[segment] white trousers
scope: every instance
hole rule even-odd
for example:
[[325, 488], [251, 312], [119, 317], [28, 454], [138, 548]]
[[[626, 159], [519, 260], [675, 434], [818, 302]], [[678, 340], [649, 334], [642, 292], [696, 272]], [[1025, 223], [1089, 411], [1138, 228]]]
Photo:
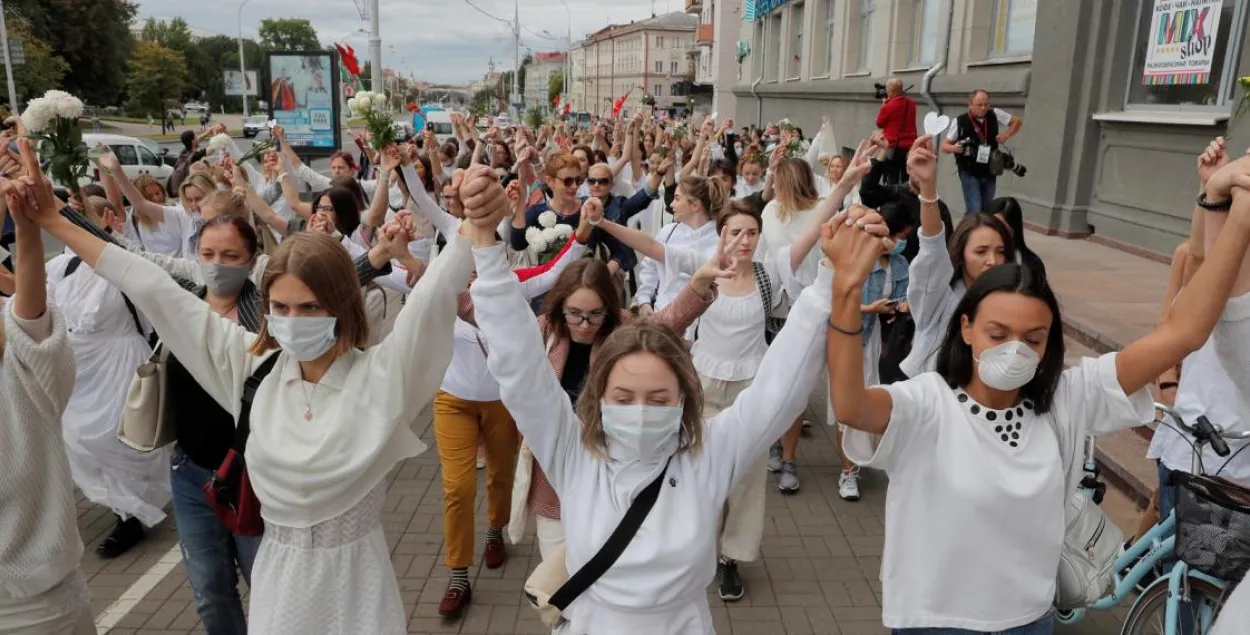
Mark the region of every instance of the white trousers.
[[[767, 477], [767, 455], [765, 454], [746, 470], [732, 488], [726, 502], [720, 536], [721, 553], [724, 557], [740, 561], [753, 561], [758, 558], [764, 525]], [[704, 418], [708, 419], [730, 406], [738, 396], [751, 384], [751, 380], [728, 381], [711, 378], [701, 374], [700, 378], [704, 393]]]
[[77, 569], [64, 581], [52, 589], [37, 596], [15, 600], [6, 599], [0, 600], [0, 635], [96, 635], [96, 630], [85, 580]]
[[544, 517], [540, 515], [535, 515], [537, 540], [541, 558], [545, 559], [555, 550], [564, 546], [565, 535], [561, 521]]

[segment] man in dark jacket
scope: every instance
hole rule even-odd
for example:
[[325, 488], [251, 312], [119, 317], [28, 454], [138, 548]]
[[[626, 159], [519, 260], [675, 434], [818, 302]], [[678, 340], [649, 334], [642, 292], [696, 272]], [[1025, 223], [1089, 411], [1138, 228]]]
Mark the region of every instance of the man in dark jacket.
[[[860, 198], [863, 205], [876, 210], [888, 202], [896, 201], [906, 206], [910, 214], [915, 229], [908, 235], [907, 242], [903, 255], [909, 263], [915, 258], [919, 247], [918, 231], [921, 223], [920, 212], [920, 202], [916, 191], [909, 180], [898, 184], [882, 184], [882, 177], [889, 168], [889, 164], [885, 159], [885, 148], [879, 148], [877, 155], [871, 161], [871, 168], [862, 180], [860, 188]], [[938, 204], [947, 241], [953, 233], [953, 223], [949, 209], [944, 201], [939, 200]]]

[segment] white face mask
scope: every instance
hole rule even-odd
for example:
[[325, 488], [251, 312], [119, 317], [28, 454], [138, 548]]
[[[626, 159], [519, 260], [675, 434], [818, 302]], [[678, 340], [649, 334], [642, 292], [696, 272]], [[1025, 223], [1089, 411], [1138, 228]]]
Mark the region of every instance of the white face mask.
[[278, 343], [282, 350], [301, 362], [309, 362], [319, 358], [336, 343], [335, 329], [337, 320], [333, 317], [303, 317], [281, 316], [270, 314], [266, 317], [267, 331]]
[[681, 420], [684, 408], [679, 406], [618, 405], [601, 404], [601, 420], [605, 434], [611, 444], [614, 456], [628, 460], [651, 461], [667, 458], [677, 451], [680, 441]]
[[978, 375], [982, 382], [993, 389], [1007, 391], [1019, 389], [1031, 381], [1036, 373], [1041, 358], [1028, 345], [1018, 340], [1012, 340], [984, 350], [978, 359]]

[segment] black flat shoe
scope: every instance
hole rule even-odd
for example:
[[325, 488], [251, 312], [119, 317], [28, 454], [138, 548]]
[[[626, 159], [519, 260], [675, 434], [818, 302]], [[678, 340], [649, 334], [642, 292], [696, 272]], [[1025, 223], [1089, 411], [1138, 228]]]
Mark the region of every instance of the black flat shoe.
[[100, 543], [96, 549], [97, 556], [103, 559], [112, 559], [124, 554], [145, 538], [145, 530], [138, 518], [132, 518], [123, 521], [119, 518], [113, 532]]

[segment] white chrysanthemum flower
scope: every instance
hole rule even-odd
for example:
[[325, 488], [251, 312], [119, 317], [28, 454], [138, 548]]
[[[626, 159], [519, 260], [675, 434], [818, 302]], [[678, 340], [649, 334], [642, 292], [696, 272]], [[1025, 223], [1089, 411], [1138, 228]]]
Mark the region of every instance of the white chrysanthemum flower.
[[539, 225], [544, 228], [549, 228], [553, 227], [557, 224], [558, 218], [554, 211], [548, 210], [541, 213], [538, 218]]
[[350, 111], [355, 112], [358, 106], [357, 97], [352, 97], [347, 100], [347, 106]]
[[230, 137], [224, 133], [219, 133], [211, 138], [209, 142], [209, 150], [216, 152], [221, 152], [230, 146]]
[[368, 113], [372, 108], [372, 100], [367, 94], [356, 98], [358, 107], [361, 113]]
[[530, 245], [536, 252], [540, 253], [545, 252], [548, 248], [548, 243], [540, 235], [536, 240], [530, 241]]
[[55, 117], [55, 104], [44, 98], [37, 98], [28, 102], [26, 110], [21, 115], [22, 123], [28, 131], [33, 133], [44, 132]]
[[566, 239], [572, 235], [574, 230], [571, 226], [567, 225], [556, 225], [553, 229], [558, 237], [561, 238]]
[[541, 239], [541, 230], [534, 227], [528, 227], [525, 232], [525, 237], [528, 244], [533, 244]]
[[548, 227], [541, 230], [541, 238], [549, 245], [560, 239], [559, 235], [554, 227]]
[[50, 101], [57, 116], [67, 119], [78, 119], [83, 115], [84, 107], [82, 101], [72, 95], [64, 91], [52, 90], [45, 94], [44, 99]]

